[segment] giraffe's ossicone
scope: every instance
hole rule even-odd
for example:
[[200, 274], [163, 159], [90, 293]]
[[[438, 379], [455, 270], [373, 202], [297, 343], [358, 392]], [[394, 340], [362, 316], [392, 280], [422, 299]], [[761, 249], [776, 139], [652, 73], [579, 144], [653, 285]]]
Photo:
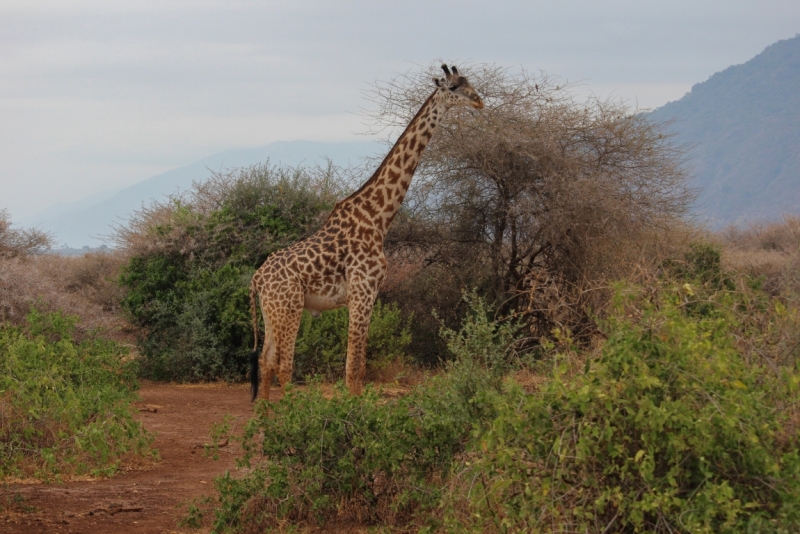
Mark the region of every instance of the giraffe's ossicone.
[[[360, 394], [366, 369], [367, 334], [373, 305], [388, 269], [383, 249], [384, 237], [404, 199], [422, 153], [446, 112], [453, 106], [470, 106], [476, 109], [483, 109], [483, 101], [465, 78], [459, 75], [457, 69], [441, 65], [446, 77], [434, 79], [436, 89], [423, 105], [370, 179], [354, 193], [337, 204], [321, 229], [308, 238], [270, 255], [252, 277], [250, 294], [255, 346], [250, 359], [250, 374], [253, 397], [269, 398], [269, 390], [276, 373], [283, 388], [291, 381], [295, 343], [302, 312], [305, 308], [315, 315], [323, 311], [345, 306], [349, 308], [348, 344], [346, 363], [346, 384], [351, 394]], [[264, 345], [259, 358], [258, 351], [259, 331], [256, 306], [258, 296], [265, 325]]]

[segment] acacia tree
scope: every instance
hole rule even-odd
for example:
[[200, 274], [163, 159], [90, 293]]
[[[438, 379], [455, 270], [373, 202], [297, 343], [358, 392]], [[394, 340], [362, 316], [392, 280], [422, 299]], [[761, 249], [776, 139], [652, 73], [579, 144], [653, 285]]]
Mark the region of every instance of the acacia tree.
[[[462, 68], [487, 104], [482, 111], [458, 110], [450, 115], [425, 152], [405, 214], [387, 235], [387, 250], [392, 256], [405, 258], [416, 255], [420, 266], [445, 265], [451, 272], [482, 274], [471, 281], [497, 302], [501, 313], [525, 313], [542, 334], [559, 325], [579, 329], [589, 323], [586, 308], [595, 304], [588, 289], [622, 275], [657, 233], [669, 228], [684, 214], [694, 194], [686, 185], [683, 150], [670, 142], [664, 124], [652, 123], [645, 114], [619, 101], [592, 99], [578, 101], [572, 87], [544, 74], [537, 76], [480, 63]], [[430, 91], [430, 76], [437, 74], [434, 67], [418, 75], [406, 75], [375, 86], [370, 95], [378, 107], [370, 117], [374, 127], [391, 129], [405, 125]]]

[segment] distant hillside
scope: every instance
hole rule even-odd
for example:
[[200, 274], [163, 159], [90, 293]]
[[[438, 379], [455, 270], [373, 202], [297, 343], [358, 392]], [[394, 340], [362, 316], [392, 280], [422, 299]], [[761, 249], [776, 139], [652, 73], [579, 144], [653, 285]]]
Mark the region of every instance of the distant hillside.
[[112, 226], [127, 220], [131, 213], [154, 200], [162, 200], [168, 195], [191, 189], [193, 181], [201, 181], [209, 177], [212, 170], [216, 171], [239, 168], [268, 161], [274, 164], [282, 164], [290, 166], [324, 164], [326, 158], [330, 158], [333, 163], [340, 166], [356, 165], [382, 149], [379, 143], [371, 141], [330, 143], [302, 141], [272, 143], [266, 147], [229, 151], [213, 155], [186, 166], [153, 177], [121, 190], [103, 192], [71, 204], [59, 204], [39, 214], [20, 221], [20, 225], [29, 227], [36, 226], [54, 235], [59, 248], [65, 246], [79, 249], [84, 246], [97, 247], [103, 244], [102, 237], [110, 234]]
[[677, 133], [677, 142], [694, 145], [690, 152], [694, 174], [693, 185], [701, 189], [695, 211], [714, 228], [760, 219], [773, 219], [800, 211], [800, 34], [791, 39], [780, 41], [766, 48], [762, 53], [743, 64], [730, 67], [697, 84], [680, 100], [669, 103], [653, 112], [652, 117], [659, 121], [675, 119], [672, 130]]

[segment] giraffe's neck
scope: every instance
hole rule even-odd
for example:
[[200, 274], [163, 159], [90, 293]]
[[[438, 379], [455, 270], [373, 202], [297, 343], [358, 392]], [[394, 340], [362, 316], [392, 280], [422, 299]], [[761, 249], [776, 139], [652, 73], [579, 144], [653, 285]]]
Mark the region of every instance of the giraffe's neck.
[[399, 138], [374, 174], [361, 188], [339, 204], [336, 209], [342, 208], [351, 214], [359, 223], [370, 225], [384, 235], [401, 206], [410, 185], [411, 180], [424, 150], [447, 110], [439, 91], [435, 91], [426, 101]]

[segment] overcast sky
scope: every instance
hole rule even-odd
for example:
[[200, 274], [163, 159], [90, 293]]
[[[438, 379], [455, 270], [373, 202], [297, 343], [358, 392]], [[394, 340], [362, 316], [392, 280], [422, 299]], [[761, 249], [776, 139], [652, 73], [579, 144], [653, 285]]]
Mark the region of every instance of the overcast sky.
[[369, 105], [362, 93], [374, 80], [385, 80], [440, 58], [452, 62], [487, 62], [583, 82], [582, 93], [623, 98], [646, 109], [680, 98], [692, 85], [733, 64], [745, 62], [776, 41], [800, 33], [800, 0], [679, 0], [443, 1], [431, 0], [377, 1], [261, 1], [0, 0], [0, 209], [7, 208], [15, 219], [43, 210], [54, 203], [74, 201], [100, 191], [123, 187], [223, 150], [260, 146], [279, 140], [354, 141], [366, 129], [359, 111]]

